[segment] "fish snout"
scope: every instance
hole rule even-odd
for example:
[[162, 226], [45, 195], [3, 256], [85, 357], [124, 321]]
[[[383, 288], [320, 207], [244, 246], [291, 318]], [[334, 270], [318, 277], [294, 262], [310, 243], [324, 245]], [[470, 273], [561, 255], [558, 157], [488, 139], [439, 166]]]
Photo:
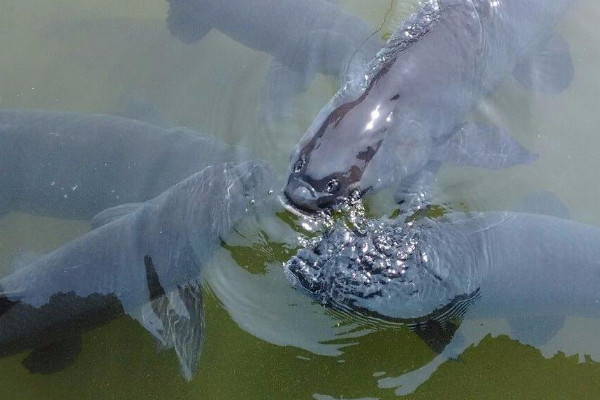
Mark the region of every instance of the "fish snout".
[[318, 203], [319, 198], [316, 194], [315, 189], [309, 184], [293, 176], [288, 181], [284, 193], [287, 199], [296, 207], [304, 211], [313, 212], [320, 210]]

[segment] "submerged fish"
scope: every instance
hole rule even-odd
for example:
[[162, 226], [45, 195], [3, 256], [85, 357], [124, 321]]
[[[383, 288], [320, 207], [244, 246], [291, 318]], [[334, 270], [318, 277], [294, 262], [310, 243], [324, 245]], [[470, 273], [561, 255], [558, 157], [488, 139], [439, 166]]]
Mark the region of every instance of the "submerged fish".
[[286, 265], [287, 274], [294, 284], [324, 304], [407, 324], [439, 354], [432, 362], [417, 370], [397, 378], [385, 378], [380, 381], [381, 386], [398, 388], [398, 394], [410, 393], [426, 380], [446, 359], [455, 357], [490, 333], [499, 333], [483, 325], [476, 329], [477, 336], [468, 335], [461, 320], [477, 318], [507, 318], [511, 330], [501, 332], [525, 344], [540, 348], [561, 329], [566, 316], [600, 318], [600, 244], [600, 229], [562, 218], [564, 212], [554, 212], [558, 207], [548, 207], [556, 215], [545, 215], [520, 212], [447, 213], [439, 218], [422, 218], [403, 220], [360, 221], [352, 229], [342, 225], [334, 226], [324, 237], [301, 250]]
[[344, 80], [355, 71], [361, 70], [383, 45], [383, 41], [376, 35], [372, 35], [375, 30], [359, 18], [347, 13], [331, 1], [321, 0], [168, 0], [170, 7], [167, 21], [170, 32], [179, 39], [187, 43], [198, 41], [214, 28], [240, 43], [253, 49], [267, 52], [274, 57], [263, 88], [263, 113], [280, 116], [282, 104], [288, 104], [292, 95], [307, 88], [317, 73], [332, 75]]
[[431, 163], [444, 162], [490, 168], [500, 168], [530, 161], [535, 157], [499, 128], [472, 121], [465, 122], [466, 115], [511, 72], [524, 85], [542, 91], [559, 92], [569, 84], [573, 75], [573, 66], [565, 40], [553, 33], [553, 28], [570, 4], [571, 0], [427, 0], [395, 33], [374, 60], [362, 79], [347, 83], [319, 113], [292, 153], [285, 193], [291, 202], [298, 207], [310, 211], [328, 207], [349, 196], [399, 184], [405, 180], [412, 180]]
[[133, 207], [119, 207], [102, 220], [102, 225], [77, 239], [0, 279], [0, 357], [33, 349], [23, 364], [35, 372], [49, 373], [66, 365], [76, 354], [82, 332], [100, 325], [124, 313], [136, 318], [153, 334], [161, 348], [175, 347], [183, 376], [189, 380], [195, 371], [202, 344], [204, 328], [200, 282], [201, 267], [218, 248], [233, 226], [258, 202], [268, 198], [273, 180], [268, 169], [256, 163], [248, 162], [239, 164], [217, 164], [193, 175], [153, 199]]
[[108, 115], [71, 112], [35, 110], [0, 110], [0, 185], [0, 217], [10, 211], [19, 211], [62, 218], [89, 219], [101, 211], [125, 203], [142, 202], [151, 199], [178, 182], [209, 166], [228, 161], [242, 161], [251, 159], [250, 153], [240, 148], [227, 145], [219, 139], [203, 135], [186, 128], [163, 129], [140, 121]]

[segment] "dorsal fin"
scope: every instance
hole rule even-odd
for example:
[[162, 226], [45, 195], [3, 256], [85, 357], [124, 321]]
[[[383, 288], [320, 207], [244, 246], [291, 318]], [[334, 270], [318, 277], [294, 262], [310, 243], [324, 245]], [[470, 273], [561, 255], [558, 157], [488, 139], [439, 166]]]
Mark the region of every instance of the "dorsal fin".
[[91, 223], [91, 228], [94, 229], [107, 224], [116, 220], [137, 210], [143, 203], [127, 203], [121, 205], [109, 208], [102, 211], [93, 217]]

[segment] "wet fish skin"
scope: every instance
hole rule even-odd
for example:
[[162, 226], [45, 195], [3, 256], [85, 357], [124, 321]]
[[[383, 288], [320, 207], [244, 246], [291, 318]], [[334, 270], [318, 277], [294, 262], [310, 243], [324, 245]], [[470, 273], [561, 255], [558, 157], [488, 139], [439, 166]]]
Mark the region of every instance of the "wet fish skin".
[[203, 318], [200, 287], [201, 267], [218, 248], [233, 226], [260, 202], [270, 197], [270, 185], [275, 182], [269, 169], [260, 163], [248, 162], [239, 164], [219, 164], [208, 167], [174, 186], [155, 198], [143, 203], [134, 211], [99, 227], [0, 280], [0, 355], [7, 355], [33, 348], [36, 354], [60, 341], [102, 324], [123, 313], [138, 319], [164, 347], [175, 347], [184, 377], [190, 380], [196, 367], [203, 337]]
[[362, 71], [368, 62], [384, 44], [376, 30], [358, 17], [347, 13], [333, 1], [319, 0], [169, 0], [170, 7], [167, 22], [170, 32], [185, 43], [192, 43], [198, 41], [214, 28], [236, 41], [250, 48], [269, 53], [273, 58], [261, 90], [260, 120], [268, 126], [293, 113], [292, 104], [295, 94], [306, 91], [318, 72], [336, 77], [340, 83]]
[[18, 211], [61, 218], [90, 219], [99, 212], [121, 204], [148, 201], [173, 185], [208, 166], [223, 162], [248, 160], [252, 158], [249, 152], [185, 128], [164, 129], [140, 121], [109, 115], [61, 111], [2, 109], [0, 114], [0, 180], [3, 189], [0, 193], [0, 215], [12, 211]]
[[330, 1], [320, 0], [280, 0], [276, 2], [268, 0], [168, 0], [170, 7], [168, 21], [170, 32], [185, 42], [196, 42], [213, 27], [236, 41], [254, 49], [270, 53], [281, 63], [296, 71], [301, 71], [311, 76], [317, 72], [338, 76], [357, 50], [369, 48], [368, 54], [373, 55], [377, 52], [382, 44], [380, 39], [372, 38], [373, 28], [357, 17], [345, 12], [337, 5]]
[[[420, 9], [401, 26], [365, 72], [363, 79], [348, 82], [319, 113], [291, 154], [285, 193], [292, 203], [308, 211], [330, 207], [355, 192], [360, 194], [386, 187], [400, 185], [405, 178], [418, 173], [431, 161], [442, 161], [454, 164], [496, 168], [530, 162], [535, 158], [499, 128], [486, 128], [464, 121], [469, 111], [513, 71], [528, 71], [520, 80], [541, 90], [542, 76], [531, 77], [527, 74], [547, 71], [548, 91], [559, 91], [568, 84], [574, 73], [566, 42], [553, 35], [553, 28], [571, 4], [571, 0], [508, 0], [498, 1], [432, 0], [423, 3]], [[532, 68], [533, 61], [543, 63], [545, 68]], [[525, 63], [529, 68], [516, 68]], [[543, 55], [536, 59], [538, 50]], [[481, 158], [481, 153], [492, 156]]]
[[[600, 232], [598, 228], [554, 217], [519, 213], [476, 214], [474, 226], [465, 233], [482, 244], [480, 248], [479, 263], [470, 265], [471, 271], [467, 271], [468, 266], [459, 267], [460, 260], [454, 260], [451, 267], [456, 268], [466, 277], [472, 276], [479, 282], [478, 299], [468, 306], [464, 318], [506, 318], [510, 329], [498, 331], [481, 326], [474, 330], [475, 335], [462, 325], [443, 351], [427, 364], [416, 370], [401, 376], [380, 381], [381, 386], [396, 387], [396, 394], [410, 393], [429, 378], [439, 365], [450, 359], [455, 359], [469, 347], [477, 344], [488, 334], [505, 334], [522, 343], [539, 349], [549, 341], [562, 327], [566, 317], [598, 318], [600, 314], [598, 307], [599, 296], [597, 288], [600, 283]], [[596, 349], [583, 347], [580, 354], [597, 354]], [[470, 333], [470, 340], [459, 340]], [[465, 227], [458, 225], [457, 234]]]
[[[506, 334], [524, 344], [540, 348], [561, 329], [566, 316], [600, 318], [598, 287], [600, 283], [600, 229], [556, 216], [507, 211], [501, 212], [448, 213], [439, 218], [424, 218], [411, 222], [382, 222], [398, 230], [383, 235], [387, 240], [382, 248], [376, 234], [368, 244], [374, 244], [374, 249], [363, 254], [356, 254], [364, 234], [334, 230], [313, 248], [301, 250], [287, 266], [287, 274], [294, 284], [324, 304], [407, 324], [429, 343], [440, 354], [425, 366], [396, 378], [385, 378], [380, 381], [381, 387], [397, 387], [397, 394], [410, 394], [430, 377], [444, 361], [457, 357], [471, 345], [475, 345], [488, 334]], [[475, 338], [465, 327], [467, 319], [507, 318], [510, 330], [492, 331], [482, 324], [476, 331]], [[395, 240], [390, 248], [384, 246], [390, 239]], [[379, 253], [383, 256], [381, 264], [376, 261]], [[346, 238], [344, 243], [338, 240], [340, 236]]]

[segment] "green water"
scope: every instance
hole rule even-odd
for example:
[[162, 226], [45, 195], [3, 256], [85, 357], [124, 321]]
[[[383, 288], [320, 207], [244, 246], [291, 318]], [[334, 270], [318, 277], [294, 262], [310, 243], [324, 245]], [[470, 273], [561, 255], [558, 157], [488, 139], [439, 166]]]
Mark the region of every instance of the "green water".
[[[394, 389], [378, 389], [378, 379], [397, 376], [426, 364], [436, 355], [415, 335], [404, 329], [370, 323], [366, 325], [328, 311], [304, 298], [287, 285], [275, 260], [282, 258], [280, 250], [254, 251], [231, 249], [235, 260], [245, 260], [244, 266], [228, 270], [240, 279], [230, 290], [249, 291], [257, 299], [281, 305], [262, 317], [270, 323], [258, 337], [241, 328], [241, 315], [223, 305], [228, 303], [221, 297], [223, 288], [205, 291], [207, 337], [199, 368], [192, 383], [181, 379], [174, 351], [156, 352], [152, 337], [135, 321], [125, 317], [84, 335], [83, 351], [72, 366], [49, 376], [31, 375], [20, 363], [27, 353], [0, 359], [0, 399], [259, 399], [362, 398], [395, 398]], [[170, 36], [164, 22], [168, 3], [158, 0], [18, 0], [3, 0], [0, 15], [0, 108], [31, 108], [101, 112], [115, 111], [122, 94], [133, 94], [153, 104], [174, 123], [214, 134], [256, 150], [276, 166], [284, 169], [290, 150], [314, 115], [335, 90], [335, 81], [319, 76], [307, 92], [296, 99], [294, 116], [268, 133], [257, 121], [258, 95], [270, 57], [242, 46], [214, 31], [195, 46], [184, 45]], [[599, 90], [600, 47], [595, 27], [600, 7], [589, 1], [578, 5], [558, 29], [569, 39], [577, 77], [566, 92], [557, 96], [532, 95], [509, 79], [478, 111], [510, 128], [522, 143], [541, 155], [534, 165], [493, 172], [447, 167], [441, 171], [440, 186], [455, 203], [468, 203], [471, 208], [494, 209], [511, 207], [525, 192], [551, 190], [568, 206], [574, 219], [600, 227], [599, 189], [597, 172], [600, 168], [597, 101]], [[429, 399], [529, 398], [533, 399], [598, 398], [600, 391], [600, 321], [569, 318], [564, 328], [542, 350], [522, 345], [504, 335], [485, 337], [478, 345], [470, 347], [458, 360], [445, 363], [410, 398]], [[47, 252], [89, 230], [89, 223], [11, 214], [0, 221], [0, 271], [19, 250]], [[390, 1], [353, 1], [340, 1], [343, 6], [377, 26], [382, 22]], [[399, 0], [394, 6], [399, 18], [414, 8], [415, 2]], [[468, 321], [473, 324], [506, 324], [502, 321]], [[292, 329], [300, 344], [295, 346], [288, 340]], [[330, 334], [311, 336], [318, 326]], [[217, 259], [210, 268], [226, 267]], [[325, 338], [323, 343], [316, 343], [313, 337]], [[591, 356], [582, 355], [580, 349], [588, 350]]]

